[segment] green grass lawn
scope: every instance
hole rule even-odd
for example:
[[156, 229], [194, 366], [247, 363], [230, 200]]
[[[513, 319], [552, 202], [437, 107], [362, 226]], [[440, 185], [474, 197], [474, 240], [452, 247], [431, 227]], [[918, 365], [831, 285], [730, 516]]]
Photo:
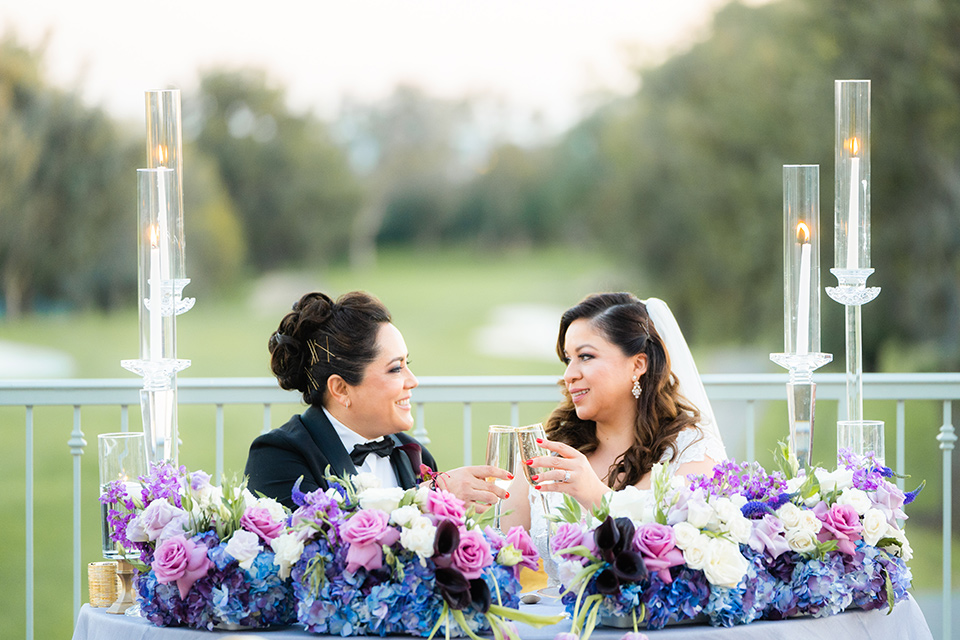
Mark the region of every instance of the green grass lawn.
[[[181, 377], [270, 376], [266, 341], [290, 306], [305, 291], [320, 290], [336, 295], [358, 288], [378, 295], [391, 310], [410, 351], [413, 371], [418, 375], [561, 375], [562, 365], [554, 358], [492, 356], [477, 346], [476, 332], [491, 322], [498, 306], [536, 304], [562, 311], [591, 291], [632, 290], [645, 298], [628, 274], [599, 255], [562, 250], [520, 251], [496, 254], [453, 249], [447, 250], [383, 252], [376, 268], [358, 273], [340, 267], [324, 271], [277, 274], [198, 301], [194, 309], [178, 318], [178, 355], [193, 362]], [[68, 638], [72, 632], [72, 463], [67, 443], [74, 423], [70, 406], [35, 409], [35, 452], [36, 638]], [[32, 317], [16, 322], [0, 321], [0, 340], [56, 348], [74, 357], [79, 378], [130, 378], [118, 361], [137, 356], [137, 317], [132, 301], [130, 309], [111, 314], [81, 313]], [[0, 453], [0, 475], [3, 479], [0, 507], [12, 515], [7, 541], [0, 548], [0, 615], [4, 620], [4, 636], [19, 637], [25, 627], [24, 566], [24, 409], [0, 409], [0, 423], [7, 443]], [[908, 529], [915, 549], [914, 572], [917, 588], [937, 588], [940, 580], [940, 458], [933, 438], [941, 420], [933, 403], [908, 405], [910, 489], [924, 477], [929, 486], [909, 513], [917, 516]], [[120, 409], [91, 407], [82, 411], [82, 427], [88, 444], [82, 460], [82, 562], [100, 561], [96, 434], [120, 430]], [[214, 470], [214, 408], [186, 406], [180, 408], [181, 462], [191, 469]], [[433, 452], [444, 467], [458, 466], [463, 461], [462, 410], [459, 405], [427, 407], [426, 422]], [[263, 427], [260, 406], [227, 407], [224, 459], [227, 472], [242, 472], [249, 443]], [[785, 408], [773, 407], [758, 418], [758, 459], [770, 470], [769, 451], [782, 436]], [[482, 459], [486, 425], [509, 421], [509, 406], [474, 406], [471, 445], [474, 463]], [[828, 462], [834, 451], [829, 426], [836, 418], [835, 409], [818, 407], [815, 459]], [[551, 406], [523, 406], [521, 423], [543, 420]], [[273, 407], [272, 422], [276, 427], [301, 408], [295, 404]], [[868, 407], [870, 416], [894, 424], [890, 402]], [[130, 429], [139, 430], [139, 408], [130, 407]], [[553, 327], [541, 337], [549, 351], [556, 338]], [[954, 550], [955, 575], [960, 567], [960, 551]], [[887, 433], [888, 450], [893, 440], [892, 426]], [[698, 356], [711, 350], [694, 348]]]

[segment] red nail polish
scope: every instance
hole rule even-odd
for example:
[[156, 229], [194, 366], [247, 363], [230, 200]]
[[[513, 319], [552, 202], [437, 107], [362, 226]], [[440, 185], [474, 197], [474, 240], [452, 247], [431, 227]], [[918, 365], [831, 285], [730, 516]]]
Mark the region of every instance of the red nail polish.
[[543, 440], [540, 438], [536, 438], [536, 442], [539, 444], [542, 444]]
[[525, 464], [529, 466], [532, 466], [532, 459], [529, 459], [525, 461]]
[[536, 490], [540, 490], [541, 489], [541, 485], [536, 485], [534, 487]]
[[510, 495], [509, 491], [508, 493], [507, 491], [505, 498], [505, 499], [509, 499]]
[[508, 473], [508, 478], [509, 480], [513, 480], [514, 479], [514, 475]]
[[537, 481], [539, 477], [539, 475], [533, 475], [531, 478], [532, 481]]

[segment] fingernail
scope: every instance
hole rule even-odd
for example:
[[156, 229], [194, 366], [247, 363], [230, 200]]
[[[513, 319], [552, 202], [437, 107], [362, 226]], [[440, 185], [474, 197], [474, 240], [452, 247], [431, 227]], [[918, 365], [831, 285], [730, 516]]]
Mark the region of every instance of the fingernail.
[[542, 444], [543, 440], [540, 438], [536, 438], [536, 442], [539, 444]]
[[539, 475], [534, 475], [531, 477], [532, 481], [537, 481], [539, 477]]
[[505, 498], [505, 499], [509, 499], [510, 495], [509, 491], [508, 493], [507, 491]]
[[532, 466], [532, 459], [529, 459], [525, 461], [525, 464], [529, 466]]
[[508, 478], [509, 480], [513, 480], [515, 475], [508, 473]]
[[540, 490], [541, 489], [541, 485], [536, 485], [534, 487], [536, 490]]

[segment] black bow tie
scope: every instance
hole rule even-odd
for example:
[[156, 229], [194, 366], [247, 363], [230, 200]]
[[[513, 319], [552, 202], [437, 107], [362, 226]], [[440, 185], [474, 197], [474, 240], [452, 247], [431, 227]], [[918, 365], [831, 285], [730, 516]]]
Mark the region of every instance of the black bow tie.
[[373, 453], [381, 457], [388, 457], [396, 447], [395, 442], [390, 438], [385, 438], [375, 441], [356, 445], [350, 453], [350, 457], [356, 467], [358, 467], [362, 465], [368, 454]]

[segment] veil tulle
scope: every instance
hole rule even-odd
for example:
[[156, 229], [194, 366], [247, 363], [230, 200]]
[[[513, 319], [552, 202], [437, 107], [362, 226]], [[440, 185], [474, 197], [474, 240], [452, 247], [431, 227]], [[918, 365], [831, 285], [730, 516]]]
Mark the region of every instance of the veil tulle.
[[716, 422], [713, 410], [691, 352], [676, 320], [666, 303], [658, 298], [650, 298], [644, 301], [648, 314], [661, 338], [669, 357], [672, 371], [678, 382], [680, 394], [695, 406], [700, 412], [701, 417], [698, 425], [703, 433], [708, 455], [718, 462], [727, 458], [726, 453]]

